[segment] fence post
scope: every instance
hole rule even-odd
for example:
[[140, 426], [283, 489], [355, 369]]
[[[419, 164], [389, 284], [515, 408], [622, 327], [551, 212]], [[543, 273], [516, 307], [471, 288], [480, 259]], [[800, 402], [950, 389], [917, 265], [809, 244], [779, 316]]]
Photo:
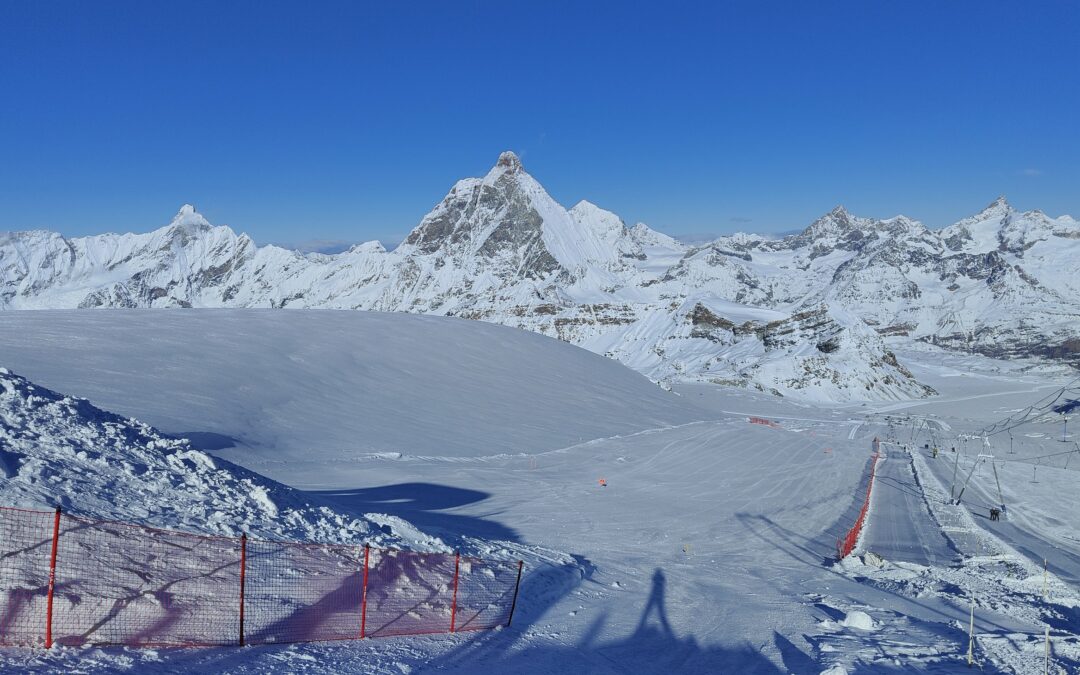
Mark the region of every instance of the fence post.
[[50, 649], [53, 643], [52, 634], [53, 610], [53, 606], [55, 586], [55, 578], [58, 544], [59, 531], [61, 514], [61, 507], [57, 506], [55, 511], [51, 550], [49, 579], [47, 593], [46, 624], [45, 645], [46, 649]]
[[361, 623], [360, 638], [363, 639], [366, 637], [366, 615], [367, 597], [368, 581], [369, 563], [370, 545], [365, 543], [364, 552], [364, 560], [363, 579], [362, 594]]
[[506, 625], [508, 628], [511, 624], [516, 606], [522, 573], [523, 564], [523, 560], [519, 560], [516, 584], [509, 616]]
[[239, 646], [245, 646], [245, 634], [244, 630], [245, 616], [245, 595], [246, 573], [246, 558], [247, 536], [244, 532], [241, 537], [240, 571], [239, 622]]
[[453, 595], [450, 632], [454, 633], [455, 631], [458, 584], [460, 564], [460, 553], [458, 550], [455, 554], [455, 568], [453, 584]]

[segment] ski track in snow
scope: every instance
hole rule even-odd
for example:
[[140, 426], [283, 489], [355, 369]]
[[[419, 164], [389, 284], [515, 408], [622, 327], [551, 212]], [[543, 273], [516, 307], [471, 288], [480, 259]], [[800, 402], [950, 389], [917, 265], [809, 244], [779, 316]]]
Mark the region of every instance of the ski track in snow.
[[[141, 419], [161, 419], [169, 431], [204, 430], [238, 443], [207, 452], [244, 458], [257, 470], [268, 469], [318, 504], [350, 518], [389, 513], [408, 536], [527, 562], [515, 626], [486, 634], [379, 640], [345, 644], [190, 650], [58, 649], [54, 653], [2, 650], [0, 668], [25, 671], [226, 672], [587, 672], [619, 673], [820, 672], [835, 666], [850, 672], [965, 672], [967, 597], [976, 597], [977, 655], [984, 671], [1041, 672], [1039, 632], [1043, 621], [1052, 622], [1056, 663], [1066, 668], [1080, 664], [1076, 591], [1052, 573], [1050, 602], [1040, 600], [1041, 572], [1025, 554], [979, 529], [968, 512], [941, 504], [943, 490], [925, 458], [888, 445], [858, 554], [837, 565], [831, 560], [837, 536], [849, 526], [852, 506], [857, 509], [872, 438], [897, 431], [885, 408], [862, 409], [814, 407], [736, 390], [690, 387], [670, 396], [594, 356], [578, 363], [590, 380], [558, 374], [537, 387], [519, 377], [525, 362], [556, 364], [565, 345], [505, 329], [436, 319], [377, 315], [381, 328], [344, 314], [316, 319], [327, 346], [311, 352], [289, 323], [234, 315], [227, 332], [179, 315], [168, 322], [171, 339], [150, 339], [156, 320], [76, 315], [0, 330], [4, 359], [61, 391], [92, 394]], [[520, 385], [497, 390], [498, 403], [529, 440], [508, 453], [499, 429], [478, 427], [475, 445], [439, 397], [453, 390], [457, 406], [485, 406], [493, 400], [488, 383], [508, 378]], [[349, 413], [348, 401], [385, 385], [395, 391], [435, 391], [410, 409], [434, 422], [399, 429], [400, 418]], [[1009, 468], [1005, 498], [1015, 504], [1016, 526], [1050, 525], [1051, 510], [1014, 491], [1019, 482]], [[358, 442], [351, 448], [323, 431], [319, 407], [335, 412]], [[543, 397], [562, 395], [603, 420], [582, 420], [550, 406]], [[1046, 489], [1062, 492], [1075, 472], [1047, 468]], [[439, 355], [480, 340], [475, 359]], [[438, 339], [419, 344], [431, 321], [447, 322]], [[975, 476], [971, 500], [985, 500], [987, 476]], [[109, 331], [123, 324], [131, 341], [116, 349]], [[1052, 508], [1076, 519], [1076, 505], [1051, 497]], [[644, 416], [631, 399], [655, 396], [658, 403]], [[781, 420], [781, 429], [747, 423], [747, 415]], [[274, 356], [268, 362], [243, 352], [254, 342]], [[968, 412], [959, 399], [942, 401], [939, 411]], [[46, 329], [51, 339], [44, 348], [24, 331]], [[421, 366], [409, 356], [420, 347], [435, 354]], [[1056, 540], [1067, 541], [1068, 526], [1055, 525]], [[350, 355], [358, 342], [368, 350], [363, 360]], [[447, 442], [452, 453], [420, 451]], [[250, 369], [260, 373], [257, 385], [245, 383]], [[391, 399], [386, 405], [409, 406], [407, 398]], [[965, 424], [951, 417], [942, 429]], [[990, 381], [1006, 388], [1008, 375]], [[59, 350], [68, 338], [79, 346]]]

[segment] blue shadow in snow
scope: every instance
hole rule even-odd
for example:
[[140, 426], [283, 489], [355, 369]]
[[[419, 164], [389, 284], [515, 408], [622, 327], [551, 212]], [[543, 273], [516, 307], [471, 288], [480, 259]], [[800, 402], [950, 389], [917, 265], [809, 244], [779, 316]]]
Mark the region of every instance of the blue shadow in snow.
[[209, 452], [231, 448], [237, 446], [237, 440], [227, 435], [211, 432], [182, 432], [170, 435], [174, 437], [188, 440], [193, 448], [203, 451]]
[[[590, 672], [669, 675], [673, 673], [728, 673], [773, 675], [784, 672], [758, 649], [749, 644], [734, 646], [701, 646], [693, 636], [678, 636], [668, 620], [666, 609], [666, 579], [662, 569], [656, 569], [653, 575], [651, 590], [634, 631], [622, 639], [600, 640], [608, 617], [603, 614], [585, 628], [576, 644], [545, 643], [538, 645], [528, 638], [516, 623], [510, 628], [483, 635], [471, 643], [461, 646], [421, 668], [420, 672], [474, 673], [479, 672], [511, 672], [521, 675], [561, 672], [571, 673]], [[782, 638], [776, 645], [786, 665], [806, 667], [814, 661], [789, 641]], [[525, 625], [535, 624], [541, 615], [533, 608]]]
[[491, 496], [488, 492], [430, 483], [402, 483], [368, 488], [344, 489], [306, 492], [338, 509], [359, 516], [365, 513], [384, 513], [405, 519], [423, 530], [453, 538], [464, 535], [480, 538], [520, 542], [519, 532], [490, 518], [494, 513], [477, 516], [456, 514], [448, 510], [483, 501]]

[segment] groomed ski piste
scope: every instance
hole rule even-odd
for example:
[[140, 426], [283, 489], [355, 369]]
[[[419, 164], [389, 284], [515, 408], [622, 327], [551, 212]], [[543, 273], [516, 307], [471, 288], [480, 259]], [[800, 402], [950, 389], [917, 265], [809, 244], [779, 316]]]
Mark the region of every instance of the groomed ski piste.
[[[1043, 459], [1052, 443], [1067, 451], [1071, 436], [1048, 418], [1008, 440], [994, 437], [991, 448], [954, 442], [1060, 388], [1068, 379], [1063, 371], [926, 350], [897, 355], [941, 395], [931, 400], [864, 405], [813, 405], [711, 385], [683, 385], [668, 393], [614, 361], [541, 336], [495, 325], [426, 316], [324, 311], [193, 310], [5, 313], [0, 325], [0, 500], [5, 505], [47, 509], [59, 502], [71, 513], [193, 531], [388, 545], [526, 561], [520, 604], [511, 627], [484, 633], [245, 648], [147, 649], [104, 647], [0, 650], [0, 668], [11, 671], [122, 672], [307, 672], [742, 673], [969, 672], [968, 650], [980, 672], [1044, 673], [1049, 626], [1051, 672], [1075, 673], [1080, 666], [1079, 456]], [[873, 438], [883, 443], [866, 526], [854, 554], [837, 563], [836, 544], [861, 508]], [[968, 481], [960, 506], [950, 503], [954, 466]], [[989, 522], [986, 508], [1003, 500], [1009, 505], [1002, 521]]]

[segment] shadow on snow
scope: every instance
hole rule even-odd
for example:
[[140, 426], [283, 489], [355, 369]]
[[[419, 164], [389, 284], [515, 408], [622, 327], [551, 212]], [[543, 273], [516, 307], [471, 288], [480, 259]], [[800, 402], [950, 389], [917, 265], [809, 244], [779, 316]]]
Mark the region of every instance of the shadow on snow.
[[486, 514], [482, 517], [461, 515], [449, 512], [455, 508], [482, 501], [491, 496], [488, 492], [430, 483], [403, 483], [376, 487], [339, 490], [311, 491], [306, 493], [332, 505], [335, 509], [359, 516], [368, 513], [383, 513], [399, 517], [428, 532], [452, 538], [464, 535], [484, 539], [520, 542], [520, 535], [513, 529], [491, 518], [499, 513]]

